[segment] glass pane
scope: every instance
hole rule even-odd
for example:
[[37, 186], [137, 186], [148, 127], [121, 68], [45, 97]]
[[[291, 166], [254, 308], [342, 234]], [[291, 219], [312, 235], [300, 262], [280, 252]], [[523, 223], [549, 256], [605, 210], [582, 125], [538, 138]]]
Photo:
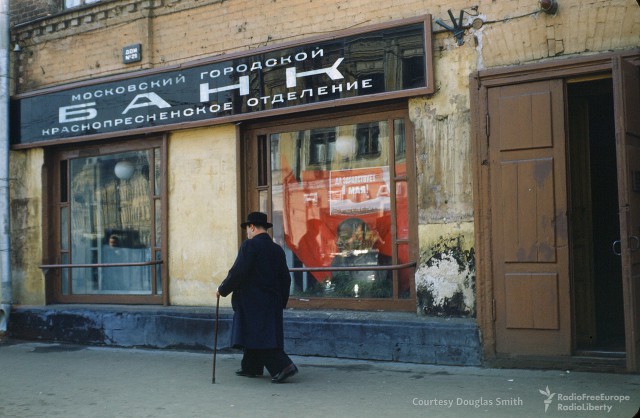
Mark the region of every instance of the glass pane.
[[162, 192], [161, 193], [162, 187], [161, 154], [160, 149], [156, 148], [154, 151], [154, 179], [155, 183], [154, 188], [154, 196], [161, 196]]
[[[156, 278], [156, 290], [157, 294], [162, 294], [162, 264], [157, 264], [155, 268]], [[155, 254], [155, 260], [162, 260], [162, 256], [161, 251], [156, 251]]]
[[[61, 294], [64, 295], [69, 295], [69, 275], [70, 269], [66, 268], [62, 268], [64, 269], [61, 269]], [[63, 253], [61, 256], [61, 263], [64, 264], [68, 264], [69, 262], [69, 257], [68, 253]]]
[[270, 155], [271, 171], [279, 173], [280, 168], [280, 160], [278, 157], [277, 150], [279, 146], [279, 134], [272, 134], [270, 137], [271, 151]]
[[396, 183], [396, 217], [397, 240], [408, 240], [409, 238], [408, 199], [409, 201], [407, 181], [401, 181]]
[[379, 139], [379, 127], [377, 121], [376, 123], [364, 124], [359, 124], [356, 132], [357, 144], [357, 153], [358, 157], [365, 158], [365, 157], [372, 158], [378, 157], [381, 152], [381, 145]]
[[267, 163], [268, 159], [268, 148], [267, 137], [263, 135], [258, 137], [258, 152], [257, 159], [258, 157], [257, 172], [257, 186], [268, 186], [268, 172], [269, 168]]
[[[72, 264], [102, 264], [143, 262], [151, 260], [151, 231], [152, 223], [150, 206], [149, 161], [147, 151], [130, 152], [70, 160], [70, 207]], [[149, 266], [107, 267], [78, 268], [73, 270], [73, 294], [149, 294], [151, 274]]]
[[[398, 270], [398, 292], [399, 298], [410, 298], [410, 289], [411, 277], [413, 276], [414, 270], [413, 268], [408, 268], [406, 269]], [[409, 246], [408, 243], [402, 243], [398, 245], [398, 264], [404, 264], [410, 262]]]
[[402, 176], [406, 175], [407, 171], [406, 164], [406, 149], [405, 128], [405, 124], [403, 119], [394, 120], [394, 135], [395, 157], [395, 176]]
[[62, 251], [69, 251], [69, 237], [68, 226], [69, 228], [68, 219], [68, 207], [60, 207], [60, 247]]
[[162, 203], [160, 199], [154, 199], [155, 215], [155, 222], [154, 220], [155, 228], [155, 240], [154, 247], [161, 247], [162, 237], [162, 227], [161, 229], [162, 221], [162, 207], [161, 203]]
[[390, 228], [391, 223], [389, 163], [389, 128], [385, 121], [371, 123], [282, 133], [272, 137], [272, 167], [279, 167], [272, 171], [272, 211], [274, 239], [284, 247], [290, 267], [362, 267], [363, 271], [293, 273], [292, 294], [302, 296], [383, 298], [392, 297], [392, 285], [388, 275], [366, 268], [389, 263], [392, 242]]
[[268, 191], [266, 190], [261, 190], [258, 192], [259, 200], [259, 211], [266, 213], [268, 212]]
[[68, 188], [67, 167], [67, 161], [63, 159], [60, 163], [60, 203], [64, 203], [68, 202], [68, 193], [67, 186]]

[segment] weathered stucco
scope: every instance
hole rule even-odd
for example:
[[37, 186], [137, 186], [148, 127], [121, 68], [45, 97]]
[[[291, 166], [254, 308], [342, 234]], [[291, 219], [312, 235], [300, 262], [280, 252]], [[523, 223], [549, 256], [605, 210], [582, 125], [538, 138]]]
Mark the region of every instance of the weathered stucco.
[[12, 294], [14, 304], [40, 305], [45, 303], [45, 285], [44, 274], [39, 267], [42, 262], [43, 223], [42, 200], [43, 187], [42, 180], [42, 172], [44, 153], [42, 149], [33, 149], [24, 151], [12, 151], [10, 157], [10, 214]]
[[449, 316], [475, 316], [475, 281], [476, 275], [474, 245], [474, 229], [473, 222], [420, 225], [419, 232], [421, 248], [419, 263], [415, 276], [417, 292], [417, 310], [419, 314], [426, 315]]
[[[472, 316], [476, 308], [473, 293], [475, 280], [469, 76], [480, 70], [638, 47], [640, 43], [640, 8], [635, 0], [560, 0], [556, 15], [541, 13], [538, 2], [481, 0], [473, 4], [461, 1], [390, 0], [382, 3], [358, 0], [348, 2], [272, 1], [262, 4], [251, 1], [181, 0], [150, 2], [140, 0], [102, 2], [42, 19], [29, 19], [29, 23], [11, 27], [12, 94], [137, 70], [166, 67], [205, 58], [303, 39], [341, 29], [361, 27], [431, 13], [433, 20], [435, 94], [409, 99], [409, 113], [415, 129], [420, 260], [416, 275], [419, 313]], [[212, 305], [215, 291], [234, 258], [238, 243], [238, 194], [235, 127], [228, 125], [222, 127], [171, 132], [168, 164], [169, 198], [169, 265], [170, 303], [177, 305]], [[17, 303], [44, 304], [44, 279], [38, 266], [42, 258], [42, 173], [43, 149], [11, 153], [11, 219], [14, 298]], [[453, 35], [434, 22], [439, 18], [449, 24], [448, 8], [457, 16], [464, 8], [464, 45], [458, 45]], [[121, 47], [134, 43], [143, 44], [143, 61], [135, 64], [122, 64]]]
[[[169, 170], [168, 175], [169, 197], [168, 231], [170, 302], [175, 305], [215, 305], [215, 292], [234, 260], [238, 249], [238, 186], [236, 177], [238, 160], [236, 154], [236, 133], [234, 124], [219, 127], [182, 131], [171, 134], [169, 145]], [[221, 299], [221, 306], [230, 304], [228, 299]]]
[[475, 261], [473, 224], [472, 163], [469, 76], [479, 70], [501, 66], [533, 62], [559, 56], [637, 46], [640, 39], [640, 10], [633, 1], [589, 1], [565, 0], [560, 2], [558, 12], [553, 15], [537, 12], [533, 4], [510, 2], [480, 2], [476, 8], [466, 9], [465, 24], [470, 26], [464, 37], [464, 44], [458, 45], [454, 36], [435, 24], [433, 29], [442, 32], [434, 38], [434, 75], [436, 82], [436, 94], [410, 100], [410, 115], [415, 128], [419, 225], [420, 225], [419, 262], [415, 277], [417, 292], [417, 309], [420, 314], [462, 316], [475, 315]]
[[461, 47], [437, 58], [436, 75], [438, 93], [432, 96], [410, 100], [410, 115], [415, 128], [419, 219], [420, 223], [442, 223], [462, 221], [472, 219], [473, 212], [472, 193], [469, 96], [468, 85], [468, 75], [474, 66], [473, 49]]
[[468, 74], [475, 70], [476, 61], [474, 44], [458, 45], [450, 39], [443, 39], [436, 54], [435, 74], [437, 93], [432, 96], [410, 100], [410, 115], [415, 128], [419, 225], [419, 262], [415, 277], [417, 296], [417, 313], [427, 315], [468, 316], [475, 313], [475, 265], [473, 253], [473, 210], [470, 127], [470, 107]]

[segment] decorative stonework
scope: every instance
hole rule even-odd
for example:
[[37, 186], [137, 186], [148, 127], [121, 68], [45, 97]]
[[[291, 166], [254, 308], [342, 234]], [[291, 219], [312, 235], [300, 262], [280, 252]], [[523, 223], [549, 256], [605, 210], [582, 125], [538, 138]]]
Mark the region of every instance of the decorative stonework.
[[83, 31], [98, 28], [95, 26], [115, 25], [122, 22], [128, 22], [142, 18], [156, 17], [200, 7], [212, 4], [221, 3], [225, 0], [204, 0], [195, 2], [188, 0], [116, 0], [93, 3], [89, 6], [65, 10], [57, 14], [43, 16], [29, 22], [15, 24], [12, 29], [12, 42], [22, 41], [32, 39], [37, 42], [45, 41], [50, 39], [35, 39], [51, 34], [53, 39], [70, 35], [81, 26]]

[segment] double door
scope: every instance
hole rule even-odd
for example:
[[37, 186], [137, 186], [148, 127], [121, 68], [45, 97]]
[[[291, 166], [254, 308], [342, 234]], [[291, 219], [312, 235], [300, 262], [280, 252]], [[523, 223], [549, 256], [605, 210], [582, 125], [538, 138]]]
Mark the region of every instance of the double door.
[[[603, 222], [596, 218], [580, 225], [576, 203], [579, 193], [575, 191], [597, 177], [612, 175], [592, 169], [587, 169], [588, 176], [578, 176], [575, 142], [579, 140], [577, 124], [570, 123], [569, 86], [576, 79], [531, 74], [530, 81], [511, 83], [502, 80], [484, 83], [486, 119], [485, 136], [478, 145], [480, 190], [484, 197], [480, 206], [485, 217], [478, 220], [481, 229], [491, 231], [479, 245], [487, 246], [490, 265], [483, 269], [490, 277], [479, 277], [489, 296], [483, 302], [492, 308], [482, 310], [491, 328], [488, 334], [494, 345], [489, 351], [496, 355], [553, 356], [570, 356], [577, 353], [590, 337], [597, 338], [597, 307], [605, 296], [598, 290], [592, 261], [599, 256], [595, 243], [606, 238], [593, 226]], [[617, 201], [613, 202], [617, 238], [606, 244], [615, 257], [621, 290], [618, 300], [605, 300], [613, 308], [620, 308], [623, 334], [623, 349], [628, 370], [637, 371], [640, 365], [640, 69], [632, 60], [615, 55], [611, 60], [610, 72], [598, 72], [597, 77], [607, 80], [611, 93], [611, 126], [610, 145], [613, 151], [613, 187], [617, 189]], [[616, 199], [591, 187], [588, 201], [599, 202], [603, 198]]]

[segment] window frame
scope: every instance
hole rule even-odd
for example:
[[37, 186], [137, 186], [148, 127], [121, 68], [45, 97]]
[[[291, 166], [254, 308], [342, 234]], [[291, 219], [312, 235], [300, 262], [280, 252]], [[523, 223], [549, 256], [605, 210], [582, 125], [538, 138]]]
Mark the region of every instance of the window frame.
[[[243, 213], [258, 210], [266, 211], [271, 218], [272, 210], [271, 155], [267, 158], [268, 164], [268, 184], [258, 185], [257, 179], [265, 177], [259, 171], [257, 143], [259, 138], [269, 141], [266, 148], [271, 153], [270, 135], [279, 132], [321, 128], [350, 124], [356, 125], [376, 121], [387, 120], [390, 125], [394, 125], [394, 120], [403, 119], [405, 123], [406, 174], [391, 178], [392, 183], [406, 182], [408, 188], [409, 204], [408, 211], [409, 239], [397, 239], [394, 248], [396, 258], [398, 245], [409, 245], [409, 259], [413, 262], [417, 261], [418, 254], [417, 211], [416, 170], [413, 131], [407, 108], [407, 103], [403, 102], [367, 109], [356, 109], [333, 113], [324, 113], [314, 116], [303, 116], [293, 121], [289, 118], [285, 120], [274, 120], [249, 126], [243, 131], [242, 152], [246, 157], [243, 161], [242, 174], [242, 200], [241, 205]], [[415, 265], [410, 268], [412, 272], [410, 276], [410, 295], [406, 298], [399, 298], [396, 290], [392, 298], [333, 298], [290, 296], [288, 307], [307, 309], [340, 309], [401, 311], [412, 312], [416, 310]], [[395, 226], [396, 215], [395, 209], [392, 213], [392, 222]], [[390, 158], [389, 165], [394, 164], [394, 159]], [[263, 198], [266, 190], [267, 198]], [[262, 199], [258, 196], [263, 192]]]
[[[167, 136], [161, 136], [114, 142], [103, 142], [53, 148], [47, 152], [45, 173], [47, 177], [48, 192], [43, 193], [47, 208], [44, 224], [43, 263], [42, 268], [46, 278], [46, 291], [47, 303], [131, 304], [144, 304], [169, 305], [169, 296], [167, 254], [167, 212], [168, 208], [167, 195]], [[156, 253], [160, 251], [160, 263], [148, 265], [153, 271], [152, 280], [157, 283], [158, 265], [160, 271], [161, 287], [157, 288], [155, 294], [62, 294], [61, 284], [63, 267], [61, 256], [62, 252], [60, 241], [62, 230], [61, 217], [61, 192], [61, 163], [66, 160], [67, 177], [70, 159], [105, 155], [133, 151], [152, 151], [159, 148], [161, 157], [159, 195], [155, 194], [154, 186], [151, 184], [149, 197], [151, 214], [151, 227], [154, 232], [158, 230], [154, 208], [158, 200], [161, 213], [159, 220], [160, 236], [159, 247], [152, 243], [150, 248], [152, 255], [152, 260], [156, 260]], [[157, 287], [152, 283], [152, 289]]]

